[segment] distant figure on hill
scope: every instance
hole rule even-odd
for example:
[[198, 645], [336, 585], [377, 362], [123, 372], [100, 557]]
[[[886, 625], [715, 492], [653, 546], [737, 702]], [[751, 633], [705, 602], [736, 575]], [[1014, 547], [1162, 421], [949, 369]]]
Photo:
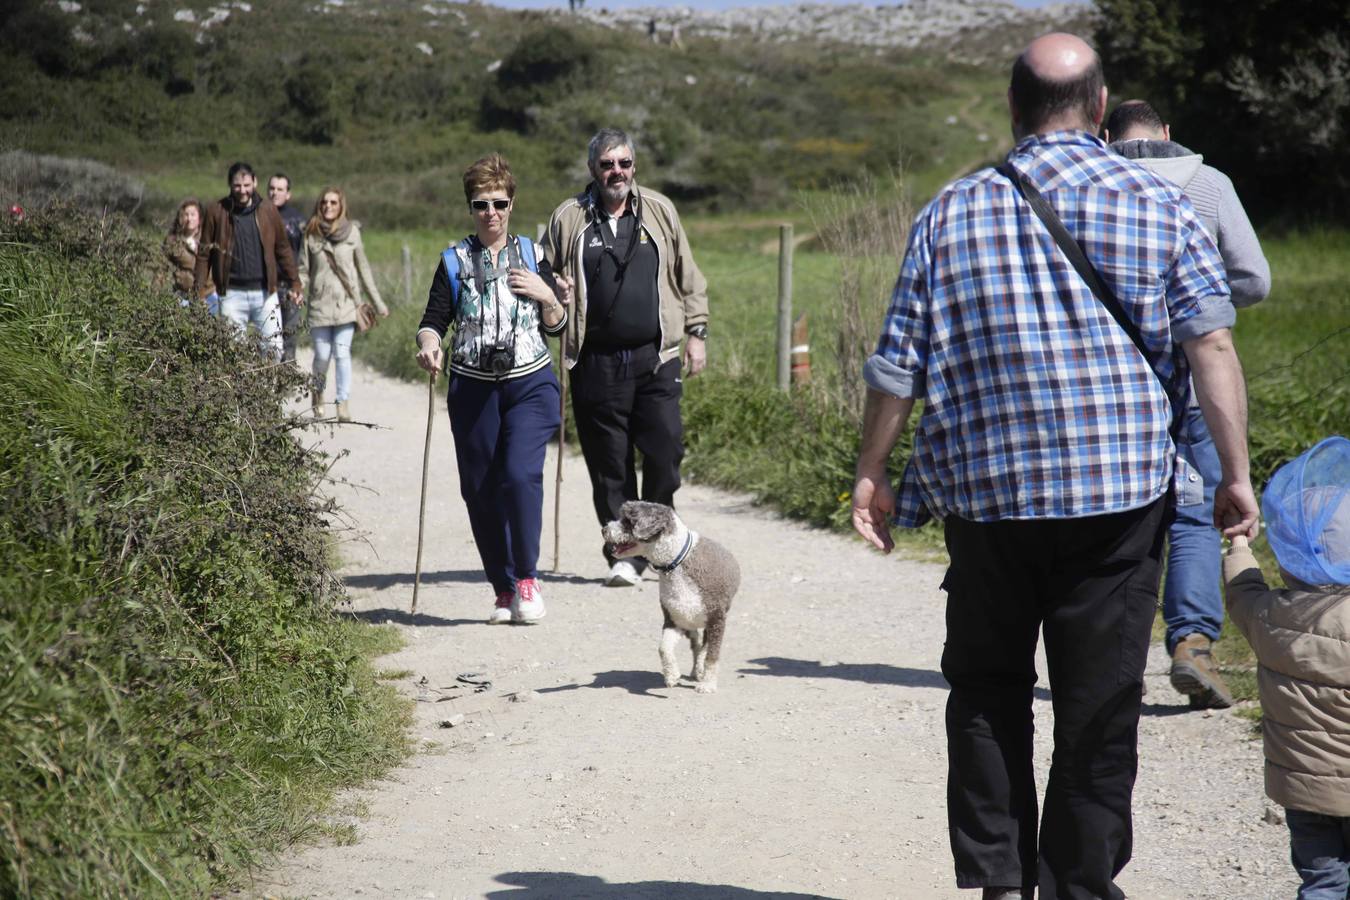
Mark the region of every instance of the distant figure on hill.
[[[1211, 655], [1212, 644], [1219, 639], [1224, 614], [1220, 568], [1221, 558], [1220, 534], [1213, 524], [1213, 498], [1221, 476], [1220, 460], [1193, 390], [1177, 444], [1179, 470], [1185, 473], [1177, 482], [1176, 517], [1168, 532], [1168, 550], [1163, 602], [1167, 649], [1172, 658], [1170, 681], [1178, 691], [1188, 696], [1192, 708], [1226, 708], [1234, 701]], [[1203, 157], [1172, 141], [1169, 127], [1151, 105], [1142, 100], [1127, 100], [1116, 107], [1106, 122], [1104, 135], [1113, 150], [1143, 165], [1183, 189], [1222, 255], [1234, 307], [1250, 306], [1264, 299], [1270, 290], [1270, 269], [1257, 237], [1229, 177], [1203, 162]]]
[[[864, 366], [868, 388], [853, 504], [854, 528], [881, 550], [891, 549], [890, 523], [914, 527], [934, 516], [942, 519], [949, 558], [943, 674], [950, 686], [946, 712], [949, 767], [946, 809], [958, 888], [981, 888], [984, 900], [1124, 898], [1115, 881], [1132, 854], [1132, 794], [1137, 771], [1139, 719], [1175, 455], [1168, 429], [1186, 398], [1188, 360], [1225, 475], [1216, 492], [1215, 513], [1230, 536], [1256, 534], [1258, 512], [1248, 473], [1245, 386], [1229, 328], [1235, 317], [1219, 253], [1178, 187], [1114, 154], [1097, 136], [1108, 99], [1100, 60], [1085, 41], [1064, 33], [1034, 40], [1015, 62], [1007, 95], [1015, 146], [997, 169], [984, 169], [946, 186], [915, 220], [876, 352]], [[1054, 747], [1042, 805], [1034, 776], [1032, 707], [1038, 640], [1043, 632], [1054, 715]], [[888, 462], [918, 398], [924, 406], [898, 496], [888, 481]]]
[[351, 347], [364, 291], [382, 318], [390, 314], [380, 295], [364, 250], [359, 223], [348, 219], [345, 195], [339, 188], [329, 187], [322, 192], [306, 227], [300, 256], [298, 284], [306, 296], [300, 302], [308, 304], [308, 324], [314, 348], [312, 410], [316, 418], [325, 418], [324, 392], [329, 361], [334, 359], [336, 375], [335, 408], [338, 422], [350, 422]]
[[270, 356], [279, 361], [283, 353], [280, 312], [277, 292], [281, 279], [290, 284], [289, 300], [299, 299], [299, 275], [283, 222], [272, 203], [262, 202], [256, 193], [256, 179], [252, 168], [246, 162], [236, 162], [228, 170], [230, 193], [207, 208], [195, 266], [194, 294], [205, 299], [209, 285], [214, 283], [221, 299], [220, 312], [243, 330], [251, 323], [258, 329]]
[[[291, 194], [291, 181], [285, 173], [277, 172], [268, 181], [268, 195], [281, 217], [293, 253], [298, 259], [306, 225], [306, 218], [300, 210], [290, 204]], [[300, 286], [285, 282], [283, 272], [278, 285], [282, 322], [283, 358], [286, 362], [294, 364], [296, 357], [296, 336], [301, 324], [301, 304], [298, 297], [293, 302], [290, 298], [291, 288]]]
[[[680, 403], [682, 395], [682, 361], [689, 378], [705, 369], [708, 313], [707, 282], [696, 264], [677, 211], [667, 196], [636, 186], [636, 146], [626, 132], [603, 128], [588, 143], [588, 167], [593, 180], [580, 194], [565, 201], [553, 212], [543, 241], [544, 257], [555, 271], [570, 276], [579, 297], [563, 343], [563, 362], [570, 370], [573, 406], [579, 440], [592, 484], [594, 506], [601, 526], [618, 518], [624, 501], [640, 499], [673, 506], [684, 450]], [[607, 544], [602, 549], [610, 569], [606, 584], [617, 587], [637, 585], [646, 561], [616, 558]], [[642, 453], [643, 466], [640, 492], [634, 450]]]
[[[183, 201], [178, 208], [173, 224], [163, 243], [163, 252], [171, 265], [174, 290], [185, 307], [194, 296], [193, 290], [197, 252], [199, 248], [202, 229], [202, 206], [196, 198], [190, 198]], [[218, 314], [219, 299], [208, 275], [207, 294], [204, 299], [208, 312], [213, 316]]]

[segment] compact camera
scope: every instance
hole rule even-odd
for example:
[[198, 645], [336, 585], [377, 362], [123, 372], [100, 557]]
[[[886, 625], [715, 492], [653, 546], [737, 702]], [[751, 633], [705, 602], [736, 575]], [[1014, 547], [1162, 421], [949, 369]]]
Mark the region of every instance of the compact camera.
[[486, 361], [488, 371], [499, 378], [507, 374], [514, 367], [514, 346], [510, 343], [497, 343], [488, 348]]

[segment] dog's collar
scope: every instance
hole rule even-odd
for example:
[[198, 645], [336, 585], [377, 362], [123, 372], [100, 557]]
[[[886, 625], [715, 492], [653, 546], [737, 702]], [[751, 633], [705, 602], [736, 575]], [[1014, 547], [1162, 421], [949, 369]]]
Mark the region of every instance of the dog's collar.
[[658, 565], [654, 563], [651, 564], [652, 568], [663, 573], [668, 573], [679, 567], [687, 557], [693, 547], [696, 535], [692, 530], [689, 530], [682, 548], [673, 561], [667, 565]]

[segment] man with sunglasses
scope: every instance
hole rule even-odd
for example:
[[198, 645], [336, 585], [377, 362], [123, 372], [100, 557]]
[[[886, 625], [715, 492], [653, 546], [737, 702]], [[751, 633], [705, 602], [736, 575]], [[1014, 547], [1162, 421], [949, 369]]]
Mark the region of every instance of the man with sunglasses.
[[[705, 368], [708, 309], [706, 281], [693, 259], [688, 240], [672, 202], [658, 192], [636, 186], [636, 146], [626, 132], [603, 128], [588, 143], [588, 165], [593, 181], [578, 195], [562, 203], [552, 215], [541, 246], [552, 271], [568, 275], [575, 286], [575, 301], [563, 342], [563, 362], [570, 371], [574, 416], [592, 484], [595, 510], [600, 524], [616, 519], [623, 501], [638, 499], [670, 505], [679, 486], [683, 444], [680, 411], [682, 363], [692, 377]], [[646, 561], [616, 560], [607, 545], [603, 551], [610, 567], [607, 585], [632, 586], [639, 581]], [[639, 491], [634, 448], [643, 453], [642, 479]]]

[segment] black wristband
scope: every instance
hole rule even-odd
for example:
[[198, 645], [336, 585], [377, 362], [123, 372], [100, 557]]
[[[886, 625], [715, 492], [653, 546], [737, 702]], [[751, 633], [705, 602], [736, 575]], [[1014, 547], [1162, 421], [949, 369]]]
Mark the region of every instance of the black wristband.
[[708, 328], [706, 324], [698, 324], [686, 327], [686, 335], [690, 337], [706, 340], [708, 335]]

